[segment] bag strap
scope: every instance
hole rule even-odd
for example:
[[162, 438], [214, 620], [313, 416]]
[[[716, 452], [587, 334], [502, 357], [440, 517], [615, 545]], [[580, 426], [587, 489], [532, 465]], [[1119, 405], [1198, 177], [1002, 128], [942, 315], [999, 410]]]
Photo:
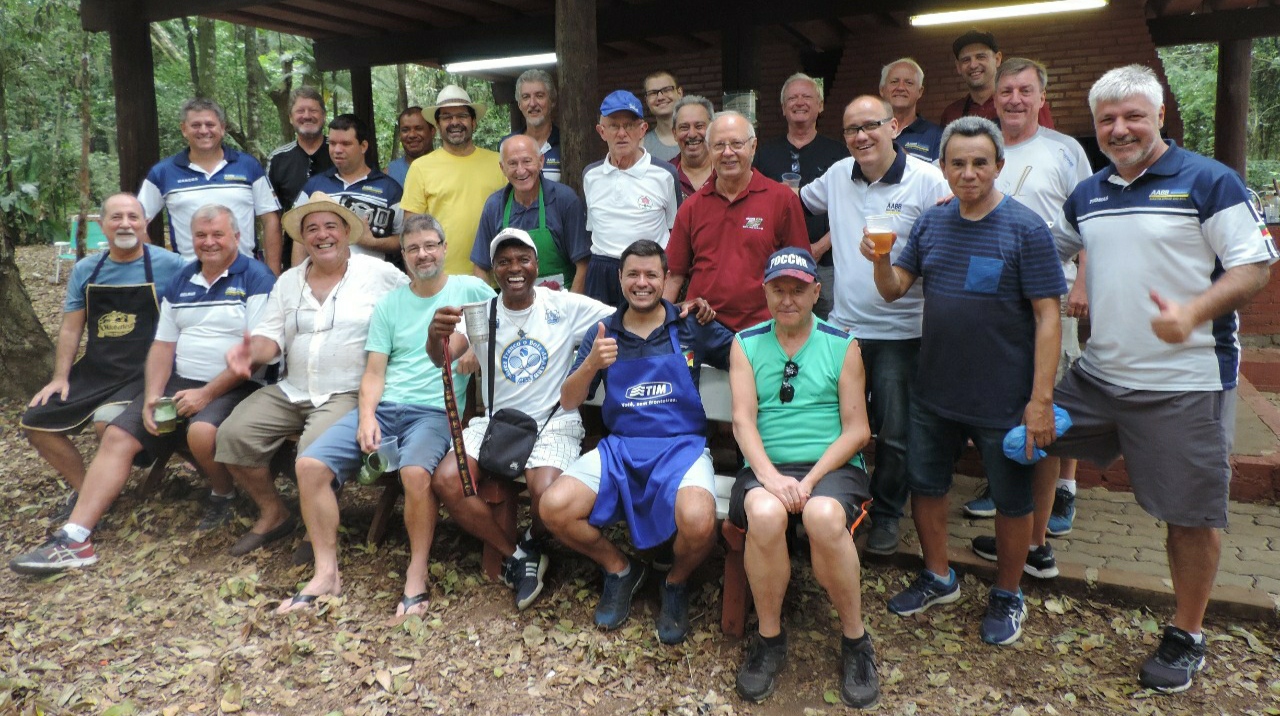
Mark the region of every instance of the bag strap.
[[496, 297], [491, 300], [489, 315], [488, 365], [488, 409], [490, 420], [494, 412], [494, 402], [496, 359], [496, 333], [497, 329], [496, 308], [499, 299]]

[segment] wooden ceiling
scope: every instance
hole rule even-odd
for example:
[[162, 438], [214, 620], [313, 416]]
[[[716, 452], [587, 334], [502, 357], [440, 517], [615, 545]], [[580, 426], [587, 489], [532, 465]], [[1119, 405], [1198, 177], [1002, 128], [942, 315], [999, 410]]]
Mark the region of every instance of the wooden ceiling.
[[[82, 25], [89, 31], [107, 30], [116, 22], [135, 20], [162, 21], [197, 12], [203, 16], [314, 39], [317, 63], [322, 70], [413, 62], [432, 64], [491, 56], [545, 52], [554, 49], [554, 0], [283, 0], [275, 2], [237, 0], [81, 0]], [[1002, 0], [742, 0], [702, 0], [695, 13], [687, 0], [598, 0], [597, 23], [602, 59], [701, 49], [718, 44], [723, 17], [745, 18], [756, 26], [779, 26], [807, 41], [822, 44], [842, 42], [854, 17], [862, 28], [868, 20], [887, 25], [903, 25], [908, 15], [925, 10], [1001, 4]], [[1280, 0], [1145, 0], [1148, 23], [1157, 46], [1280, 35]]]

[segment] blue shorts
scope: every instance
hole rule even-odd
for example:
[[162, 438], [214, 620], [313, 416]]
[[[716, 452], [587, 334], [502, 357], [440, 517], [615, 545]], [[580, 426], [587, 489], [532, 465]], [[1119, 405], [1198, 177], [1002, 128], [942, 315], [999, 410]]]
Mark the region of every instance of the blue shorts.
[[[400, 467], [413, 466], [422, 467], [429, 473], [433, 472], [450, 446], [450, 438], [446, 413], [440, 408], [399, 403], [381, 402], [374, 413], [383, 438], [394, 436], [399, 440]], [[363, 460], [363, 454], [357, 441], [359, 418], [358, 409], [346, 414], [311, 444], [300, 457], [321, 461], [335, 475], [333, 487], [338, 488], [359, 471]]]
[[990, 487], [992, 499], [999, 514], [1008, 517], [1020, 517], [1031, 513], [1034, 508], [1032, 484], [1033, 467], [1015, 462], [1004, 455], [1002, 445], [1007, 429], [980, 427], [942, 417], [913, 398], [910, 405], [909, 450], [907, 470], [908, 484], [912, 493], [927, 497], [943, 497], [950, 491], [956, 458], [966, 439], [970, 439], [979, 450]]

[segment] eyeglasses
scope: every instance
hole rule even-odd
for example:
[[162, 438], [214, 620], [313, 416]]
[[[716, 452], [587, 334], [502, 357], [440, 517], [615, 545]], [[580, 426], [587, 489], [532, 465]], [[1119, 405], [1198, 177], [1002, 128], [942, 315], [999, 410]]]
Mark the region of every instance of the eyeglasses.
[[712, 145], [712, 150], [717, 153], [722, 153], [726, 148], [730, 148], [735, 152], [741, 151], [745, 147], [753, 140], [748, 138], [748, 140], [742, 141], [738, 140], [726, 142], [722, 141]]
[[438, 241], [433, 242], [425, 242], [422, 244], [411, 245], [403, 248], [403, 252], [406, 256], [411, 257], [415, 256], [423, 252], [431, 252], [433, 253], [443, 247], [444, 242]]
[[456, 113], [446, 114], [442, 113], [437, 116], [437, 122], [446, 124], [454, 121], [465, 120], [471, 120], [471, 114], [467, 112], [462, 113]]
[[789, 403], [795, 398], [795, 387], [789, 382], [793, 379], [797, 377], [800, 366], [793, 361], [789, 360], [784, 364], [783, 379], [779, 393], [779, 401], [785, 404]]
[[651, 99], [661, 95], [665, 95], [672, 94], [676, 88], [674, 85], [669, 85], [664, 87], [651, 90], [644, 91], [644, 96]]
[[621, 122], [615, 123], [607, 122], [600, 125], [607, 134], [615, 134], [620, 130], [629, 133], [636, 131], [643, 124], [643, 120], [634, 120], [632, 121]]
[[882, 120], [870, 122], [862, 125], [850, 126], [843, 127], [843, 135], [846, 137], [852, 137], [856, 135], [860, 132], [864, 132], [868, 134], [886, 124], [894, 118], [890, 117]]
[[[295, 335], [301, 335], [305, 333], [316, 335], [333, 330], [336, 317], [338, 291], [345, 282], [346, 274], [334, 287], [328, 301], [331, 306], [328, 318], [328, 327], [316, 330], [319, 314], [324, 313], [324, 306], [323, 301], [316, 311], [312, 312], [312, 331], [301, 331], [299, 316], [302, 312], [301, 308], [305, 305], [305, 293], [309, 287], [305, 279], [301, 282], [301, 286], [298, 304], [298, 309], [293, 312], [295, 320]], [[309, 273], [310, 265], [307, 270]]]

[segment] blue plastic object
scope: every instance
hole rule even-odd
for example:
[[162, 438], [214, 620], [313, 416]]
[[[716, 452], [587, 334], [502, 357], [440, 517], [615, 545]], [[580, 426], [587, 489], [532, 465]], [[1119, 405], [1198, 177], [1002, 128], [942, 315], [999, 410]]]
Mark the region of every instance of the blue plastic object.
[[[1003, 439], [1003, 451], [1007, 457], [1021, 464], [1030, 465], [1045, 457], [1046, 453], [1038, 447], [1033, 448], [1033, 457], [1029, 461], [1026, 456], [1026, 430], [1025, 425], [1020, 425], [1011, 429]], [[1053, 408], [1056, 437], [1060, 437], [1072, 426], [1072, 421], [1066, 411], [1055, 404]]]

